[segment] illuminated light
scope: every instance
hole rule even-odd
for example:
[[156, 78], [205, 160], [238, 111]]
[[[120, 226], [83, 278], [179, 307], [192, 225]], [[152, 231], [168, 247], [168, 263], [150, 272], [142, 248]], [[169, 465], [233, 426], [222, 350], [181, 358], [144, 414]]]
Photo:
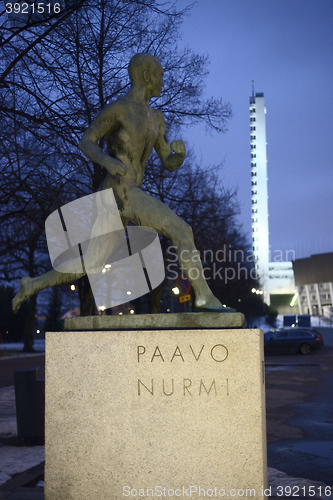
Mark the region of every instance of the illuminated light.
[[105, 269], [107, 269], [111, 268], [111, 264], [105, 264]]
[[241, 302], [241, 299], [239, 297], [238, 302]]
[[260, 291], [260, 295], [264, 294], [263, 293], [263, 291]]
[[257, 289], [255, 293], [257, 294], [260, 294], [260, 291], [258, 290]]
[[227, 307], [224, 303], [223, 306], [225, 309]]
[[130, 291], [125, 292], [128, 294], [126, 295], [131, 295], [132, 292]]
[[106, 271], [106, 269], [104, 267], [102, 270], [102, 273], [105, 273]]
[[40, 334], [40, 330], [39, 329], [35, 332], [38, 334]]
[[132, 309], [128, 312], [130, 312], [130, 314], [134, 314], [135, 311]]
[[123, 315], [123, 312], [119, 312], [119, 315]]
[[178, 287], [174, 287], [172, 290], [174, 294], [178, 295], [180, 292], [180, 291]]
[[101, 311], [104, 311], [106, 308], [106, 306], [104, 305], [102, 305], [97, 308]]
[[170, 312], [170, 309], [168, 307], [167, 312]]
[[70, 288], [73, 292], [76, 288], [74, 284], [72, 284]]
[[251, 292], [254, 293], [256, 293], [256, 289], [254, 288], [252, 288]]
[[298, 296], [298, 293], [296, 292], [293, 297], [290, 303], [290, 305], [292, 308], [295, 304]]

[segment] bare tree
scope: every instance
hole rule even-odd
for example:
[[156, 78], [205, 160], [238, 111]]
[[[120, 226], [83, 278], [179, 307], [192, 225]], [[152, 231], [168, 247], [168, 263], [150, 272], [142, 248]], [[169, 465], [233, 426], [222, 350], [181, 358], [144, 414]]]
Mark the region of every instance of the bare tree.
[[[20, 224], [24, 201], [31, 211], [30, 221], [39, 236], [40, 248], [32, 252], [35, 257], [45, 246], [42, 223], [50, 212], [70, 200], [97, 190], [105, 174], [101, 166], [88, 161], [76, 147], [84, 131], [103, 107], [126, 92], [128, 85], [127, 66], [132, 54], [139, 52], [147, 52], [158, 56], [165, 70], [165, 85], [162, 97], [151, 105], [163, 110], [170, 135], [180, 128], [201, 122], [214, 129], [223, 132], [231, 113], [231, 106], [220, 99], [202, 99], [203, 87], [208, 65], [207, 57], [198, 55], [188, 48], [180, 50], [177, 46], [182, 19], [187, 10], [177, 11], [174, 6], [167, 7], [155, 1], [92, 0], [74, 11], [59, 23], [54, 17], [52, 27], [45, 35], [46, 24], [32, 28], [43, 32], [34, 46], [19, 34], [10, 40], [4, 51], [2, 62], [4, 68], [12, 67], [6, 74], [6, 85], [2, 90], [0, 105], [2, 116], [9, 126], [0, 131], [2, 147], [1, 167], [2, 171], [0, 182], [7, 204], [2, 205], [2, 216], [11, 231], [16, 216]], [[154, 193], [162, 198], [170, 197], [167, 201], [181, 215], [192, 205], [191, 223], [197, 233], [201, 226], [199, 212], [192, 203], [203, 206], [204, 188], [196, 201], [199, 171], [192, 169], [184, 192], [185, 180], [175, 177], [170, 179], [162, 176], [157, 182], [169, 183], [169, 191]], [[12, 260], [8, 260], [7, 271], [1, 273], [8, 280], [18, 278], [18, 270]], [[154, 169], [148, 172], [146, 189], [157, 190], [158, 184], [148, 184], [152, 173], [161, 167], [154, 156], [150, 163]], [[232, 214], [234, 212], [234, 196], [224, 191], [219, 208], [229, 200]], [[21, 258], [22, 268], [32, 276], [41, 271], [35, 262], [33, 274], [26, 261]], [[220, 217], [228, 218], [226, 207], [219, 210]], [[13, 56], [25, 53], [11, 67]], [[16, 245], [18, 255], [23, 244], [23, 238]], [[209, 174], [205, 174], [199, 182], [208, 182]], [[6, 243], [1, 246], [2, 256], [6, 255]], [[14, 152], [12, 143], [13, 133], [17, 138]], [[219, 199], [213, 188], [214, 181], [210, 178], [212, 192]], [[205, 206], [210, 202], [206, 189]], [[103, 139], [100, 144], [104, 148]]]
[[20, 61], [58, 26], [62, 23], [72, 14], [77, 11], [85, 4], [87, 0], [78, 0], [74, 2], [57, 0], [51, 0], [45, 7], [43, 3], [40, 5], [31, 0], [27, 1], [20, 0], [17, 2], [8, 2], [5, 4], [6, 8], [0, 12], [0, 48], [5, 49], [9, 49], [12, 55], [11, 61], [7, 61], [7, 66], [2, 68], [2, 72], [0, 76], [0, 87], [7, 87], [6, 79]]

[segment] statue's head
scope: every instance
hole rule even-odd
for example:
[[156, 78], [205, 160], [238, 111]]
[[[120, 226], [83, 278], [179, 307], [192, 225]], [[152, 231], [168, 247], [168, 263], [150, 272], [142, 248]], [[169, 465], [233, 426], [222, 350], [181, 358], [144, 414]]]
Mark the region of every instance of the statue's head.
[[130, 80], [133, 86], [145, 86], [149, 91], [150, 97], [156, 97], [160, 96], [163, 85], [163, 69], [159, 61], [156, 57], [149, 54], [140, 53], [133, 56], [129, 63], [128, 70]]

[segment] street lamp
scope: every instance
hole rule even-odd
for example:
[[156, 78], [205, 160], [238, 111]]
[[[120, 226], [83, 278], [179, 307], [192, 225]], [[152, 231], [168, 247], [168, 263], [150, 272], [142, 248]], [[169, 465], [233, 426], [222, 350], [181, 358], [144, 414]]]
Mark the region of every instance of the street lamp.
[[[71, 317], [71, 313], [72, 309], [71, 304], [71, 293], [69, 293], [69, 317]], [[73, 284], [71, 284], [70, 287], [70, 291], [72, 291], [72, 292], [76, 290], [76, 286]]]

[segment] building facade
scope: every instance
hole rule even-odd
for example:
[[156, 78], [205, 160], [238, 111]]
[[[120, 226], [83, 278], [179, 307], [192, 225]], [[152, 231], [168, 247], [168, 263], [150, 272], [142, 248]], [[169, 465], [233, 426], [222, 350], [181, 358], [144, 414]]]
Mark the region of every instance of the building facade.
[[298, 259], [293, 262], [293, 267], [295, 278], [295, 282], [298, 294], [298, 305], [300, 314], [323, 315], [331, 318], [333, 315], [332, 305], [333, 289], [333, 253], [326, 253], [313, 255], [307, 258]]
[[[270, 261], [269, 240], [268, 188], [267, 164], [266, 119], [266, 110], [264, 93], [254, 93], [254, 88], [250, 100], [250, 136], [251, 158], [251, 177], [252, 235], [252, 247], [254, 258], [256, 273], [258, 279], [263, 293], [265, 303], [270, 305], [272, 296], [279, 295], [290, 296], [290, 300], [296, 292], [293, 273], [292, 262], [280, 262]], [[283, 313], [291, 312], [284, 309]]]
[[266, 276], [269, 260], [269, 237], [268, 214], [267, 168], [266, 137], [266, 122], [265, 118], [266, 110], [264, 97], [264, 93], [258, 93], [250, 97], [250, 135], [251, 157], [251, 193], [252, 215], [252, 246], [254, 257], [256, 271], [262, 286], [266, 280]]

